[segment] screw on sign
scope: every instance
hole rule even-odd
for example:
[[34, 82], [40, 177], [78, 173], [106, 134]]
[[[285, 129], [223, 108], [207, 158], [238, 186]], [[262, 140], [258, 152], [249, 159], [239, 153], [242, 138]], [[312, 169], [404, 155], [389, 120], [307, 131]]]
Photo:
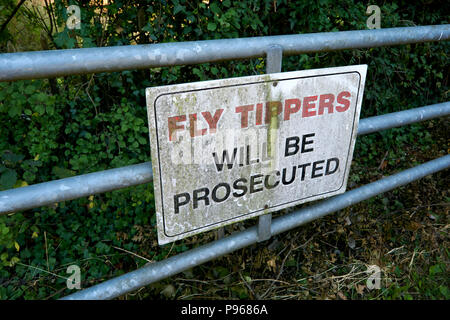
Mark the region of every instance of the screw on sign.
[[146, 91], [154, 182], [159, 244], [163, 244], [202, 232], [302, 203], [319, 199], [345, 192], [358, 124], [367, 65], [352, 66], [281, 73], [201, 82], [151, 88]]

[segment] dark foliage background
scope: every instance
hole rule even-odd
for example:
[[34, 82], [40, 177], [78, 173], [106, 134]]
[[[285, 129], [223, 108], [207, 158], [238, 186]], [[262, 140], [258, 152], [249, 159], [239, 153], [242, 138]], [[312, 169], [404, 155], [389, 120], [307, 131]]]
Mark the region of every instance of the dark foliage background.
[[[448, 178], [443, 174], [374, 199], [340, 213], [338, 218], [327, 218], [265, 244], [254, 246], [144, 289], [125, 298], [374, 298], [450, 298], [448, 287]], [[265, 73], [265, 60], [260, 59], [65, 77], [61, 78], [0, 83], [0, 191], [75, 175], [149, 161], [150, 155], [144, 91], [146, 87]], [[271, 0], [221, 1], [106, 1], [26, 1], [0, 0], [0, 51], [6, 52], [106, 46], [366, 29], [366, 2], [320, 0], [314, 1]], [[66, 267], [75, 263], [82, 269], [82, 286], [87, 287], [154, 261], [160, 260], [213, 239], [214, 233], [208, 233], [161, 247], [157, 245], [152, 184], [136, 187], [0, 217], [0, 299], [32, 299], [57, 298], [71, 293], [66, 287]], [[448, 101], [448, 42], [429, 43], [301, 55], [283, 58], [283, 71], [361, 64], [369, 65], [361, 118]], [[396, 129], [358, 138], [350, 180], [351, 188], [448, 153], [448, 121], [443, 119]], [[380, 1], [382, 28], [449, 23], [450, 2], [429, 0], [425, 1]], [[363, 286], [367, 275], [351, 281], [373, 263], [382, 266], [387, 281], [381, 292], [371, 292]], [[81, 29], [69, 30], [66, 26], [67, 16], [66, 7], [76, 3], [81, 9]], [[356, 239], [361, 251], [352, 251], [348, 244]], [[387, 253], [396, 248], [406, 251], [403, 255], [393, 256]], [[227, 228], [229, 232], [255, 222], [251, 221]], [[418, 218], [411, 227], [411, 211]], [[256, 278], [273, 280], [256, 282]], [[331, 248], [321, 242], [333, 243]]]

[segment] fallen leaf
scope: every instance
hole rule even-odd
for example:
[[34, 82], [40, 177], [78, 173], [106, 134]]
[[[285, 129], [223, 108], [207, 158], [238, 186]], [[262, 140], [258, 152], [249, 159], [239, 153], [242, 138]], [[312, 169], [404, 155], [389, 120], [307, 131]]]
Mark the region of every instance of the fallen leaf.
[[338, 294], [339, 297], [343, 300], [347, 300], [347, 298], [343, 293], [339, 291]]
[[357, 284], [355, 287], [358, 294], [359, 294], [363, 295], [364, 291], [365, 287], [366, 289], [365, 285]]
[[272, 271], [275, 271], [276, 269], [276, 263], [275, 258], [269, 260], [268, 259], [267, 264]]
[[349, 225], [353, 224], [352, 223], [349, 217], [347, 215], [345, 218], [345, 223], [346, 221], [345, 225], [349, 226]]
[[351, 249], [355, 249], [356, 245], [355, 240], [352, 238], [348, 238], [348, 245]]
[[161, 292], [161, 294], [168, 298], [171, 298], [175, 296], [176, 290], [174, 286], [170, 284], [169, 283]]
[[137, 242], [142, 242], [144, 238], [141, 234], [137, 234], [139, 235], [135, 235], [132, 239], [132, 241]]
[[420, 223], [413, 221], [412, 220], [408, 226], [406, 226], [406, 229], [411, 231], [415, 231], [421, 228], [423, 226]]

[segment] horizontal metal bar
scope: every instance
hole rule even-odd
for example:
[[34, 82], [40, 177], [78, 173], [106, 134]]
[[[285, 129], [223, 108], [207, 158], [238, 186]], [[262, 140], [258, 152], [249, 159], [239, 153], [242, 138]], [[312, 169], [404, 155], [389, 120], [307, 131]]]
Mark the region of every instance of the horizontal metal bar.
[[[0, 214], [4, 214], [33, 208], [82, 197], [106, 192], [122, 188], [133, 186], [150, 182], [153, 177], [152, 168], [150, 162], [82, 175], [74, 177], [51, 181], [20, 188], [12, 189], [0, 192]], [[450, 102], [446, 102], [418, 108], [359, 120], [359, 124], [358, 135], [379, 131], [441, 116], [450, 115]]]
[[360, 120], [358, 128], [358, 135], [363, 135], [387, 129], [401, 126], [431, 119], [442, 116], [450, 115], [450, 102], [443, 102], [445, 103], [440, 103], [422, 107], [376, 116]]
[[[63, 298], [77, 300], [111, 299], [174, 275], [181, 272], [242, 248], [257, 243], [259, 238], [256, 226], [234, 234], [227, 237], [190, 250], [162, 261], [154, 263], [70, 295]], [[425, 176], [450, 167], [450, 154], [382, 179], [300, 210], [277, 218], [272, 221], [272, 234], [279, 234], [312, 221], [339, 210], [416, 180]]]
[[7, 213], [19, 211], [47, 205], [63, 201], [70, 200], [82, 197], [137, 185], [152, 181], [153, 174], [150, 162], [134, 165], [71, 177], [4, 191], [0, 192], [0, 213]]
[[290, 55], [348, 49], [375, 47], [435, 41], [442, 41], [450, 39], [450, 24], [440, 25], [363, 30], [259, 37], [195, 41], [139, 45], [41, 51], [10, 53], [0, 54], [0, 81], [9, 81], [27, 79], [44, 78], [79, 74], [120, 71], [134, 69], [142, 69], [167, 66], [195, 64], [249, 58], [264, 57], [268, 46], [276, 45], [281, 47], [284, 55]]

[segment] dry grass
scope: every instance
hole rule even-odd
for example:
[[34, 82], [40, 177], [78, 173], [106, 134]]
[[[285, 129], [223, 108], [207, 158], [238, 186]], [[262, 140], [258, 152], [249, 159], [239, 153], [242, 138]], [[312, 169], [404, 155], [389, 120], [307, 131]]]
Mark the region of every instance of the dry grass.
[[[149, 286], [132, 297], [128, 296], [122, 298], [151, 299], [298, 299], [448, 299], [450, 261], [448, 256], [449, 240], [449, 209], [448, 174], [444, 171], [350, 207], [304, 226], [274, 237], [266, 242], [256, 244]], [[357, 186], [371, 182], [411, 166], [413, 162], [423, 163], [446, 153], [447, 146], [446, 129], [449, 123], [444, 119], [435, 124], [436, 131], [433, 138], [437, 143], [424, 152], [412, 146], [406, 150], [404, 160], [394, 162], [395, 166], [377, 164], [371, 167], [355, 162], [352, 167], [353, 172], [364, 171], [363, 175]], [[380, 270], [380, 289], [375, 289], [367, 280], [374, 274], [368, 271], [374, 264]], [[199, 241], [203, 243], [214, 240], [213, 232], [184, 241], [189, 246]], [[255, 219], [226, 227], [227, 234], [252, 225]], [[389, 158], [381, 151], [380, 163]]]

